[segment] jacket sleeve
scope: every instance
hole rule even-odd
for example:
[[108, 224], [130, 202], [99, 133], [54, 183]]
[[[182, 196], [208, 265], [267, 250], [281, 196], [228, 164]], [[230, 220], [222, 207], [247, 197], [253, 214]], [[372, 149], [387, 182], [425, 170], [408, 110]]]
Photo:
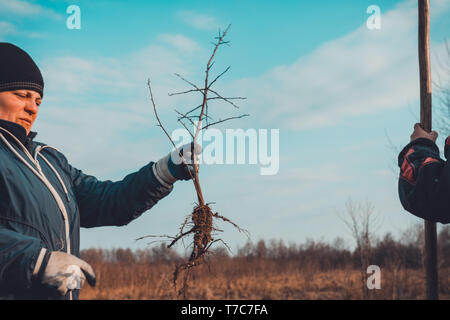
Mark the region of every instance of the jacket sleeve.
[[80, 212], [80, 226], [85, 227], [108, 226], [121, 226], [127, 224], [155, 205], [161, 199], [167, 196], [172, 190], [174, 186], [163, 186], [156, 178], [153, 172], [152, 167], [154, 163], [150, 162], [139, 170], [126, 176], [123, 180], [115, 182], [109, 181], [100, 181], [93, 176], [85, 174], [82, 171], [70, 166], [70, 173], [78, 204]]
[[[430, 140], [424, 138], [420, 138], [408, 144], [400, 153], [398, 157], [398, 164], [400, 168], [400, 174], [398, 188], [400, 200], [404, 208], [411, 213], [419, 217], [432, 222], [450, 223], [450, 163], [441, 159], [439, 155], [439, 149], [435, 143]], [[446, 139], [445, 152], [445, 156], [449, 160], [450, 152], [450, 137]]]
[[32, 286], [33, 274], [33, 270], [40, 268], [37, 265], [38, 258], [40, 253], [43, 248], [43, 244], [41, 240], [36, 238], [24, 235], [8, 229], [0, 225], [0, 289], [3, 290], [13, 289], [14, 290], [27, 289]]

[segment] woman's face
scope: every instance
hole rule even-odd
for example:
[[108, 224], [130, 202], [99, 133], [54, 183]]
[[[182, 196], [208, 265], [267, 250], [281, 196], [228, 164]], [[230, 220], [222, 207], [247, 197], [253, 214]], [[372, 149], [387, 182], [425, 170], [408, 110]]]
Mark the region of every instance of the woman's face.
[[29, 133], [37, 116], [38, 110], [42, 100], [40, 94], [32, 90], [27, 90], [17, 90], [2, 92], [0, 92], [0, 119], [10, 121], [18, 124], [22, 126], [26, 129], [27, 134]]

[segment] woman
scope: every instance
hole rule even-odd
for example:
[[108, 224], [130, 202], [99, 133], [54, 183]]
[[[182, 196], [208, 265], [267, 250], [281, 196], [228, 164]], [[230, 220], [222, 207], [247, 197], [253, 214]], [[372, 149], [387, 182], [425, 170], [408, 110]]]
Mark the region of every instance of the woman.
[[[125, 225], [142, 214], [171, 192], [175, 181], [190, 179], [189, 167], [179, 161], [172, 161], [171, 155], [178, 155], [175, 151], [156, 162], [151, 162], [118, 182], [101, 181], [71, 166], [64, 155], [51, 146], [33, 140], [37, 134], [31, 131], [43, 98], [44, 82], [40, 71], [32, 59], [25, 51], [10, 43], [0, 43], [0, 269], [0, 298], [25, 299], [46, 299], [51, 298], [78, 299], [78, 291], [86, 280], [91, 285], [95, 285], [95, 275], [90, 265], [79, 258], [79, 241], [80, 227], [115, 226]], [[183, 147], [184, 157], [193, 160], [189, 145]], [[202, 151], [196, 146], [196, 156]]]

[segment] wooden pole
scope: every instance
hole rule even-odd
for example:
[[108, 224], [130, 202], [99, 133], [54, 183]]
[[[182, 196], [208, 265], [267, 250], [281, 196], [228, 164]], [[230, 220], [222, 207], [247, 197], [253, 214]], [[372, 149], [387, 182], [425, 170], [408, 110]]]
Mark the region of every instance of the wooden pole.
[[[419, 37], [419, 59], [420, 81], [420, 102], [421, 106], [420, 119], [423, 129], [430, 133], [432, 129], [432, 96], [430, 58], [430, 15], [429, 0], [418, 0], [418, 4], [419, 28], [418, 33]], [[425, 220], [424, 225], [425, 239], [424, 258], [426, 273], [426, 298], [429, 300], [436, 300], [439, 298], [438, 293], [438, 279], [437, 256], [437, 239], [436, 224]]]

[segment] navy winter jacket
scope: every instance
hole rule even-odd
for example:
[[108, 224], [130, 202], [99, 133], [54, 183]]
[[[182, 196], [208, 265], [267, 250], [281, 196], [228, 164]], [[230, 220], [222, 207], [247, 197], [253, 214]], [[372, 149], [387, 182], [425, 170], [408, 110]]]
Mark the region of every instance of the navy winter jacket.
[[[48, 289], [41, 285], [37, 276], [33, 275], [41, 248], [46, 248], [48, 252], [60, 250], [79, 257], [80, 227], [115, 226], [125, 225], [142, 214], [171, 192], [173, 186], [165, 187], [159, 183], [152, 171], [153, 161], [146, 165], [137, 172], [129, 174], [122, 180], [117, 182], [97, 180], [94, 176], [87, 175], [70, 165], [64, 155], [53, 148], [42, 143], [32, 141], [36, 134], [31, 131], [27, 138], [25, 129], [19, 125], [8, 121], [0, 120], [0, 298], [27, 299], [43, 299], [54, 298]], [[67, 294], [66, 299], [70, 297], [79, 298], [76, 290], [71, 294]], [[45, 263], [37, 268], [45, 268]]]
[[447, 162], [441, 159], [439, 153], [439, 149], [435, 143], [428, 139], [422, 138], [417, 139], [407, 145], [401, 152], [398, 157], [398, 164], [400, 168], [399, 189], [399, 196], [404, 209], [419, 217], [432, 222], [439, 222], [445, 224], [450, 222], [450, 137], [447, 137], [445, 145], [445, 155]]

